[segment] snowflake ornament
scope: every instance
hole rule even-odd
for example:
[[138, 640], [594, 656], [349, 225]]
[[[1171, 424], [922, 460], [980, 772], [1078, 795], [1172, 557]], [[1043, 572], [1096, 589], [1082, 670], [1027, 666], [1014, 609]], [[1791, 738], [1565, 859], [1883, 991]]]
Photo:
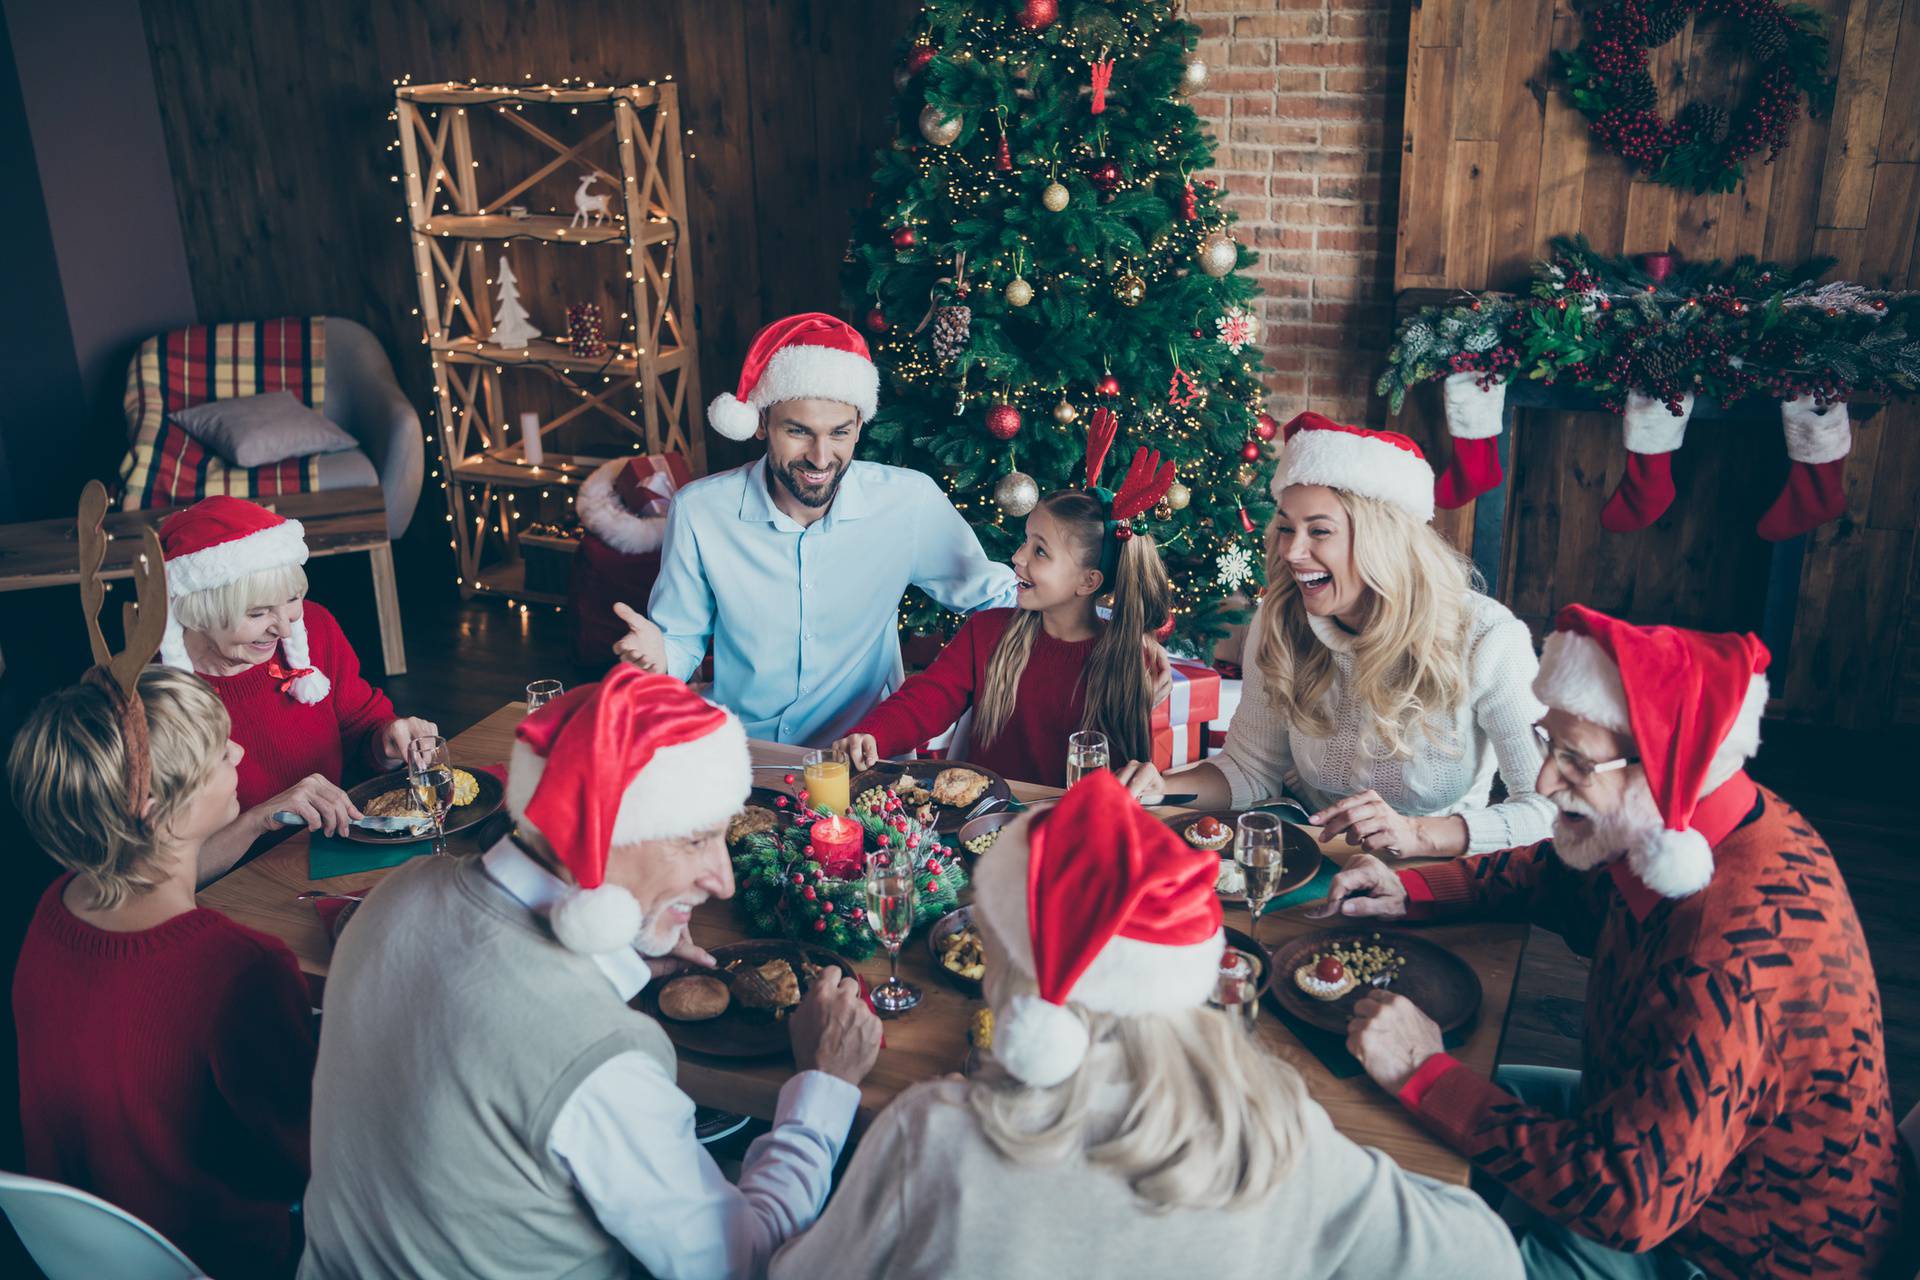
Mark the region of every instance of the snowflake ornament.
[[1252, 555], [1244, 545], [1235, 543], [1217, 558], [1217, 581], [1222, 589], [1230, 593], [1238, 590], [1254, 578], [1254, 565]]
[[1219, 341], [1232, 353], [1238, 355], [1242, 348], [1258, 342], [1259, 321], [1252, 311], [1240, 306], [1234, 306], [1227, 309], [1216, 321]]

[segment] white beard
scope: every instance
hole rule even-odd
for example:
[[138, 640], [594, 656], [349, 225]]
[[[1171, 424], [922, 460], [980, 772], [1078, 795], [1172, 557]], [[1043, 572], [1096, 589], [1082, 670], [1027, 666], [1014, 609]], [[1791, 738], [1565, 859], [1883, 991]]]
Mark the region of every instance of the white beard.
[[[1553, 826], [1553, 848], [1562, 862], [1575, 870], [1588, 870], [1610, 862], [1643, 840], [1664, 829], [1664, 823], [1645, 777], [1637, 777], [1629, 784], [1621, 806], [1612, 812], [1600, 814], [1580, 801], [1575, 795], [1564, 792], [1552, 797], [1558, 811]], [[1569, 821], [1569, 813], [1586, 817], [1584, 822]]]

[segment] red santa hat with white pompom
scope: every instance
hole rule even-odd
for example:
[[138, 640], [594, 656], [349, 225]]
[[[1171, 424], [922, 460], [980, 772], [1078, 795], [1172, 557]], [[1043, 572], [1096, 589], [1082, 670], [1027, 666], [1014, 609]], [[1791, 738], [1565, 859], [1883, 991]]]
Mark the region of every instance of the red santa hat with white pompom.
[[1761, 719], [1769, 692], [1765, 672], [1771, 657], [1763, 642], [1751, 634], [1711, 633], [1664, 626], [1639, 627], [1578, 604], [1563, 607], [1545, 644], [1532, 690], [1542, 703], [1630, 738], [1664, 825], [1628, 850], [1629, 865], [1646, 885], [1666, 897], [1683, 898], [1707, 886], [1713, 873], [1712, 848], [1692, 823], [1700, 801], [1739, 773], [1758, 749]]
[[1221, 906], [1214, 888], [1220, 869], [1217, 855], [1194, 849], [1140, 807], [1110, 772], [1098, 771], [1076, 784], [1055, 807], [1008, 826], [976, 873], [975, 909], [994, 938], [996, 960], [1032, 979], [1038, 994], [1015, 994], [996, 1012], [992, 1055], [1010, 1074], [1033, 1087], [1052, 1087], [1074, 1075], [1091, 1045], [1087, 1022], [1071, 1008], [1122, 1015], [1170, 1012], [1201, 1006], [1215, 990], [1224, 944]]
[[681, 836], [723, 824], [742, 809], [751, 787], [751, 770], [744, 728], [731, 712], [707, 702], [677, 679], [621, 664], [599, 683], [581, 686], [530, 715], [519, 727], [509, 761], [505, 804], [522, 829], [540, 836], [572, 877], [576, 887], [553, 907], [548, 920], [558, 941], [572, 951], [593, 955], [631, 946], [643, 923], [639, 905], [629, 892], [605, 879], [612, 847]]
[[803, 313], [767, 324], [755, 337], [744, 360], [736, 392], [719, 394], [709, 405], [708, 416], [713, 429], [731, 440], [752, 438], [759, 426], [761, 412], [773, 404], [796, 399], [824, 399], [848, 404], [860, 412], [862, 422], [870, 421], [877, 410], [879, 379], [864, 338], [847, 323], [824, 313]]

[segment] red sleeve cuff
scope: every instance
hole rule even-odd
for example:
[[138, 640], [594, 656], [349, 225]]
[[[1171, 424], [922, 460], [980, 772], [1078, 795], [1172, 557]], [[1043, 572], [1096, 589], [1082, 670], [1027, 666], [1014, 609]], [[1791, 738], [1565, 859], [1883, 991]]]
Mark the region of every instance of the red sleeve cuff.
[[1431, 886], [1419, 870], [1404, 870], [1398, 873], [1408, 898], [1409, 904], [1427, 904], [1435, 901], [1435, 895]]
[[1416, 1071], [1398, 1093], [1399, 1100], [1409, 1109], [1417, 1112], [1424, 1097], [1433, 1084], [1449, 1071], [1462, 1065], [1448, 1054], [1442, 1052], [1431, 1055]]

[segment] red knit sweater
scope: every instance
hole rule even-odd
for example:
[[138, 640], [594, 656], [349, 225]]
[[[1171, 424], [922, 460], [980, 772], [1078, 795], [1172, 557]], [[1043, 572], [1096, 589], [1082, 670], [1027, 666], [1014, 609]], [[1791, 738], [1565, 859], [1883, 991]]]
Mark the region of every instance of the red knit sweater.
[[1906, 1192], [1892, 1111], [1877, 986], [1857, 916], [1833, 858], [1804, 817], [1740, 774], [1701, 806], [1729, 811], [1718, 832], [1695, 818], [1713, 845], [1714, 874], [1706, 889], [1681, 899], [1662, 898], [1619, 861], [1586, 873], [1567, 868], [1546, 844], [1402, 872], [1420, 916], [1522, 918], [1551, 929], [1593, 961], [1586, 993], [1580, 1113], [1567, 1118], [1530, 1107], [1442, 1053], [1423, 1066], [1400, 1096], [1429, 1126], [1534, 1209], [1609, 1247], [1638, 1253], [1663, 1244], [1714, 1277], [1869, 1276], [1896, 1237]]
[[18, 1032], [23, 1133], [27, 1172], [90, 1191], [147, 1221], [214, 1277], [291, 1274], [296, 1260], [289, 1208], [302, 1194], [308, 1171], [308, 1112], [316, 1046], [306, 985], [288, 947], [211, 909], [196, 909], [148, 930], [123, 934], [99, 929], [75, 917], [60, 900], [72, 874], [61, 876], [44, 894], [26, 935], [13, 983], [13, 1006]]
[[358, 772], [384, 767], [375, 756], [382, 733], [397, 716], [388, 697], [361, 677], [357, 656], [331, 613], [309, 600], [303, 608], [311, 663], [332, 681], [332, 691], [318, 703], [305, 704], [284, 691], [271, 669], [284, 661], [277, 650], [274, 658], [235, 676], [202, 675], [223, 702], [232, 720], [231, 738], [246, 751], [238, 770], [238, 800], [244, 810], [267, 800], [310, 774], [318, 773], [337, 783], [344, 782], [343, 769], [350, 762]]
[[[1067, 738], [1082, 727], [1084, 708], [1083, 670], [1096, 641], [1061, 642], [1042, 631], [1036, 638], [1007, 723], [992, 742], [974, 741], [967, 751], [968, 758], [1009, 778], [1055, 786], [1065, 785]], [[925, 671], [908, 679], [896, 693], [874, 708], [849, 732], [874, 735], [881, 755], [898, 755], [947, 730], [974, 702], [996, 647], [1018, 609], [987, 609], [972, 615]]]

